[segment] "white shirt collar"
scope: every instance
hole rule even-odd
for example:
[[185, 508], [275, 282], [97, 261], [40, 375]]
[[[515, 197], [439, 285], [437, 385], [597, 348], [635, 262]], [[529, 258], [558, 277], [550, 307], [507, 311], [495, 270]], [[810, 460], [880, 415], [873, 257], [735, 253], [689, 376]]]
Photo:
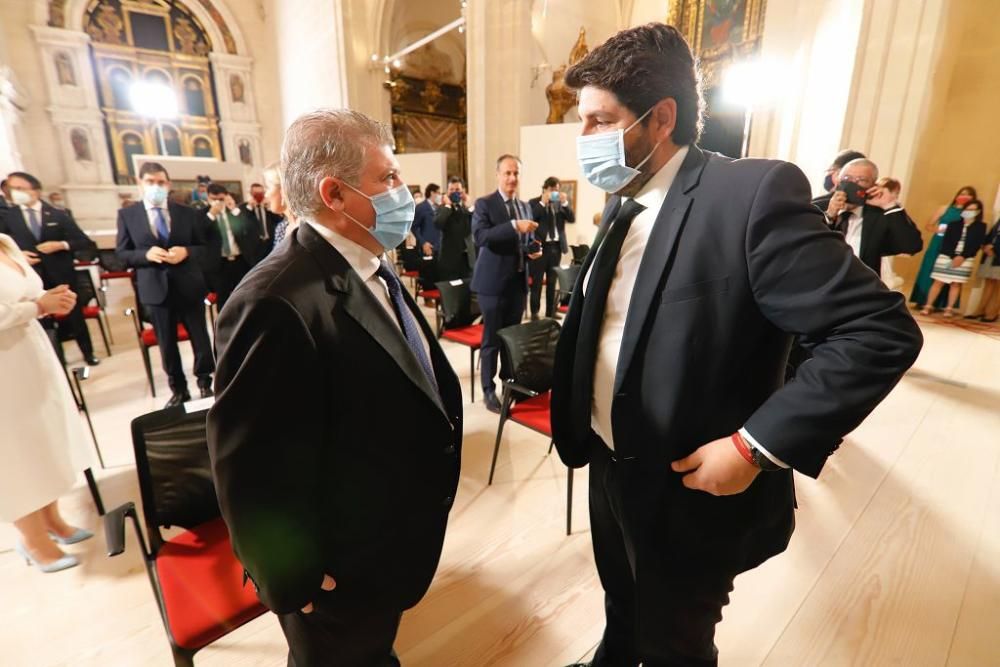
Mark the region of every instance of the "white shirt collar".
[[318, 223], [307, 220], [307, 224], [338, 251], [365, 283], [374, 276], [380, 265], [381, 257], [375, 255], [366, 248], [349, 239]]
[[30, 206], [22, 205], [21, 206], [22, 211], [27, 211], [28, 209], [32, 209], [37, 213], [41, 213], [42, 209], [42, 204], [40, 199]]
[[499, 189], [497, 191], [500, 195], [504, 203], [511, 200], [517, 198], [515, 197], [508, 197], [504, 192]]
[[635, 201], [649, 209], [659, 209], [679, 171], [682, 164], [689, 151], [689, 146], [681, 146], [677, 151], [643, 187], [634, 197]]

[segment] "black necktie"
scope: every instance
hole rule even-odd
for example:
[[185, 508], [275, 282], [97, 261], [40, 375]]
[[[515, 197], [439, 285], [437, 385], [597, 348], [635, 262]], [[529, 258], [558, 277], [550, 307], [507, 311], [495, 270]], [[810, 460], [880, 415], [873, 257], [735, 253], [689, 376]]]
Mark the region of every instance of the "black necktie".
[[555, 241], [556, 215], [556, 209], [554, 205], [550, 203], [549, 208], [549, 226], [547, 236], [547, 240], [551, 241]]
[[609, 292], [615, 274], [623, 243], [634, 219], [645, 207], [630, 199], [622, 206], [598, 248], [596, 258], [591, 267], [587, 281], [574, 358], [573, 373], [572, 417], [576, 434], [581, 437], [589, 433], [594, 374], [599, 341]]
[[[525, 269], [525, 259], [524, 255], [525, 245], [525, 235], [518, 233], [519, 245], [518, 271], [522, 273]], [[508, 213], [512, 221], [518, 220], [520, 216], [518, 214], [513, 198], [506, 201]]]

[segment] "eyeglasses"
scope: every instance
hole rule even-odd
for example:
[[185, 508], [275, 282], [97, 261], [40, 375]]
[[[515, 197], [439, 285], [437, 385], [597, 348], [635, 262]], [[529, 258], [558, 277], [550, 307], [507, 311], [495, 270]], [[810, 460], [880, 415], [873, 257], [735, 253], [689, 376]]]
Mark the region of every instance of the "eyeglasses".
[[872, 187], [874, 184], [872, 180], [866, 177], [858, 177], [842, 175], [840, 178], [841, 181], [845, 181], [852, 182], [858, 185], [865, 187]]

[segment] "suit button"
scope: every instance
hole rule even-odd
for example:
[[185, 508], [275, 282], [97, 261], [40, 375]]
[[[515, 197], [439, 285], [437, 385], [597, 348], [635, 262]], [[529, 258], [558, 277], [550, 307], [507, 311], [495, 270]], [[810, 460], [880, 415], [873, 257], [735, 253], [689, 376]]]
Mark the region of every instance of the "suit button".
[[444, 454], [447, 455], [454, 455], [456, 451], [455, 447], [452, 445], [448, 445], [444, 450]]
[[445, 508], [449, 508], [453, 505], [454, 498], [449, 496], [444, 499], [442, 504]]

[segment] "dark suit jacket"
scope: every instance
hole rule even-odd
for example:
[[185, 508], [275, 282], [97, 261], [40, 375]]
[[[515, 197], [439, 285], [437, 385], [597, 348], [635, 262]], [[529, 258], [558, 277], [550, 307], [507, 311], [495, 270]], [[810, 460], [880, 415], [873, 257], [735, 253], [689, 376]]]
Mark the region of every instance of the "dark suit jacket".
[[438, 207], [433, 222], [436, 229], [440, 230], [440, 248], [438, 256], [438, 268], [441, 279], [447, 280], [467, 277], [471, 275], [476, 259], [476, 248], [472, 240], [471, 213], [461, 204], [458, 208], [445, 206]]
[[264, 238], [264, 230], [260, 228], [260, 224], [256, 215], [252, 207], [253, 202], [245, 202], [239, 206], [242, 214], [257, 228], [258, 233], [261, 238], [261, 242], [259, 250], [261, 258], [270, 252], [273, 247], [275, 229], [277, 225], [284, 217], [265, 209], [265, 221], [267, 236], [266, 241]]
[[[241, 206], [239, 216], [233, 216], [231, 210], [227, 211], [235, 240], [241, 254], [252, 268], [267, 252], [265, 243], [261, 240], [261, 231], [257, 220], [253, 213]], [[219, 270], [222, 261], [222, 235], [218, 220], [211, 220], [208, 216], [208, 209], [198, 212], [206, 235], [206, 258], [204, 264], [206, 271], [211, 274]]]
[[80, 229], [69, 211], [56, 208], [42, 201], [40, 221], [42, 228], [41, 240], [36, 240], [20, 207], [16, 205], [5, 210], [0, 222], [0, 232], [9, 234], [15, 241], [20, 249], [37, 252], [37, 243], [49, 241], [66, 242], [69, 246], [69, 250], [48, 254], [37, 253], [42, 261], [34, 266], [47, 289], [66, 283], [74, 290], [76, 283], [73, 252], [84, 250], [96, 250], [96, 244]]
[[[923, 340], [900, 295], [890, 291], [858, 261], [840, 235], [829, 230], [809, 200], [809, 183], [797, 167], [780, 161], [751, 159], [735, 161], [691, 147], [661, 208], [639, 268], [622, 339], [612, 409], [614, 439], [626, 496], [625, 516], [638, 538], [638, 559], [663, 557], [662, 540], [670, 540], [677, 560], [702, 562], [732, 573], [750, 568], [784, 549], [792, 531], [794, 496], [791, 470], [759, 474], [745, 493], [722, 498], [687, 489], [669, 465], [705, 444], [729, 436], [744, 426], [768, 451], [803, 474], [815, 477], [846, 434], [855, 428], [888, 393], [916, 358]], [[573, 362], [585, 294], [575, 289], [557, 348], [551, 406], [554, 440], [563, 462], [576, 468], [589, 462], [593, 434], [573, 432]], [[782, 387], [789, 347], [797, 334], [813, 342], [813, 359], [801, 367], [795, 381]], [[602, 238], [621, 201], [610, 199], [599, 234]], [[592, 266], [596, 246], [583, 265], [581, 278]]]
[[208, 292], [204, 277], [204, 266], [206, 255], [204, 227], [197, 210], [170, 201], [168, 209], [171, 220], [168, 247], [183, 246], [188, 250], [189, 256], [184, 262], [175, 265], [151, 263], [145, 256], [150, 248], [161, 245], [152, 232], [144, 203], [138, 202], [118, 210], [116, 255], [128, 265], [136, 269], [136, 277], [140, 303], [147, 305], [162, 305], [167, 301], [168, 295], [172, 294], [191, 304], [202, 301]]
[[989, 246], [993, 248], [994, 254], [992, 258], [984, 256], [983, 263], [989, 263], [994, 266], [1000, 266], [1000, 219], [998, 219], [988, 233], [984, 242], [984, 246]]
[[[884, 210], [878, 206], [865, 205], [862, 214], [862, 235], [860, 253], [860, 260], [878, 275], [881, 275], [881, 261], [883, 257], [901, 254], [915, 255], [923, 249], [923, 241], [920, 231], [904, 209], [900, 207]], [[828, 193], [811, 200], [824, 217], [832, 195]]]
[[[982, 222], [974, 222], [968, 226], [965, 243], [960, 256], [967, 258], [975, 257], [984, 244], [987, 235], [986, 225]], [[939, 254], [951, 257], [956, 256], [957, 246], [961, 239], [964, 226], [964, 220], [960, 219], [949, 223], [941, 242]]]
[[412, 230], [418, 242], [418, 248], [422, 254], [422, 247], [425, 242], [429, 243], [434, 247], [435, 251], [440, 251], [441, 243], [441, 233], [437, 226], [434, 225], [435, 213], [434, 208], [430, 202], [425, 200], [416, 206], [414, 221], [412, 226]]
[[[501, 295], [521, 284], [527, 292], [527, 282], [524, 271], [519, 269], [527, 260], [524, 241], [511, 223], [511, 218], [500, 192], [496, 191], [489, 195], [476, 200], [472, 217], [472, 232], [476, 246], [479, 250], [471, 286], [474, 292], [486, 295]], [[526, 202], [518, 200], [523, 220], [532, 214]]]
[[[437, 567], [449, 513], [458, 484], [462, 438], [462, 399], [458, 380], [432, 332], [406, 289], [404, 298], [428, 341], [440, 394], [431, 387], [397, 325], [339, 253], [307, 224], [301, 225], [240, 284], [218, 319], [216, 400], [208, 415], [209, 445], [217, 493], [237, 556], [259, 589], [260, 600], [277, 613], [295, 612], [310, 601], [347, 613], [358, 608], [401, 611], [416, 604], [426, 591]], [[320, 594], [324, 572], [338, 582], [334, 592]], [[274, 395], [261, 393], [262, 385], [283, 388]]]
[[544, 243], [549, 237], [549, 230], [554, 223], [558, 236], [562, 253], [565, 254], [569, 252], [569, 247], [565, 232], [565, 223], [575, 223], [575, 216], [572, 207], [557, 205], [554, 217], [551, 212], [551, 208], [538, 197], [529, 200], [533, 219], [540, 224], [535, 233], [535, 237]]

